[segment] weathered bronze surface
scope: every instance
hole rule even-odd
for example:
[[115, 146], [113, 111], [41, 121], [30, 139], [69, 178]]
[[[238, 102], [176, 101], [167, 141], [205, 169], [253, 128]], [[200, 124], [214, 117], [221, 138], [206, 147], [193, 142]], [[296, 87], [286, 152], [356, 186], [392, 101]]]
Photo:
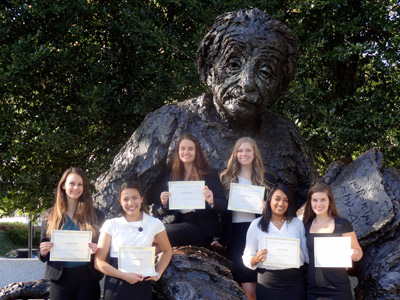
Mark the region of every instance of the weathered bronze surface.
[[364, 258], [359, 262], [354, 264], [352, 274], [358, 277], [359, 283], [356, 289], [356, 299], [399, 299], [400, 291], [400, 232], [399, 228], [400, 220], [400, 175], [396, 170], [383, 167], [383, 157], [380, 151], [376, 149], [371, 149], [360, 156], [353, 162], [347, 166], [342, 166], [338, 164], [334, 164], [328, 169], [324, 179], [332, 188], [340, 214], [351, 222], [364, 252]]

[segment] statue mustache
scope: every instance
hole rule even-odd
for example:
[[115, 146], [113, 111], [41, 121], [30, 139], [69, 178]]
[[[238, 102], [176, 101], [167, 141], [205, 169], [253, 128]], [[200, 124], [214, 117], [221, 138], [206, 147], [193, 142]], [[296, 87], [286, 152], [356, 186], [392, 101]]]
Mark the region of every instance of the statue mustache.
[[259, 95], [259, 93], [256, 88], [250, 92], [245, 92], [243, 88], [237, 85], [234, 86], [232, 85], [223, 90], [221, 94], [224, 101], [222, 102], [230, 101], [228, 100], [234, 99], [240, 102], [244, 102], [250, 104], [257, 105], [261, 104], [262, 100]]

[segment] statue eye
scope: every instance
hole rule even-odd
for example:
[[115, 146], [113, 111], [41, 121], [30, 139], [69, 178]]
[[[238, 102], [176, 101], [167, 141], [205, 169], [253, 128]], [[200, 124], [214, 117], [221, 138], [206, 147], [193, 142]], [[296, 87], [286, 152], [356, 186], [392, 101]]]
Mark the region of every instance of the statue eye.
[[267, 77], [269, 77], [272, 71], [268, 66], [264, 65], [259, 68], [259, 72], [262, 76]]
[[241, 70], [242, 66], [241, 60], [237, 58], [233, 58], [228, 60], [226, 65], [228, 70], [232, 72], [236, 72]]

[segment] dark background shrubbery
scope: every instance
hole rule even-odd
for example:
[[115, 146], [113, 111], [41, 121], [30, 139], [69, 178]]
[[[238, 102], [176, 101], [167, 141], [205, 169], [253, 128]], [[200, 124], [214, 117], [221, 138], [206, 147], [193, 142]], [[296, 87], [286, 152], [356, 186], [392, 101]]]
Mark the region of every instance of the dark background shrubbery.
[[[28, 232], [27, 228], [12, 228], [6, 231], [6, 236], [10, 239], [13, 244], [23, 247], [27, 247], [28, 236]], [[40, 231], [35, 231], [35, 234], [32, 243], [34, 247], [39, 245], [40, 241]]]
[[[22, 248], [24, 249], [28, 248], [28, 227], [26, 224], [12, 223], [0, 223], [0, 256], [5, 256], [10, 251]], [[40, 239], [40, 227], [34, 227], [34, 233], [32, 245], [34, 249], [39, 247]]]

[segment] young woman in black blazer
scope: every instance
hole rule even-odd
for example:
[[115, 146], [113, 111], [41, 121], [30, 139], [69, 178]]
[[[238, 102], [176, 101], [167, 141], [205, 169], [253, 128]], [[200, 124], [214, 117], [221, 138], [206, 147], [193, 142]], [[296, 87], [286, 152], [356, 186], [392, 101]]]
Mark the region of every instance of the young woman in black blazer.
[[[92, 206], [93, 202], [89, 188], [89, 182], [83, 171], [78, 168], [72, 167], [64, 172], [58, 184], [56, 199], [54, 207], [46, 211], [42, 221], [40, 251], [40, 258], [43, 262], [47, 262], [45, 273], [45, 278], [51, 280], [50, 285], [50, 300], [68, 300], [73, 299], [78, 300], [98, 300], [100, 296], [100, 291], [99, 280], [102, 278], [103, 274], [94, 269], [93, 260], [93, 256], [97, 250], [97, 242], [99, 226], [104, 220], [104, 215]], [[92, 255], [92, 260], [89, 262], [73, 262], [49, 261], [50, 250], [54, 243], [50, 242], [52, 230], [76, 230], [91, 231], [93, 239], [88, 245]]]
[[[220, 232], [221, 225], [219, 221], [218, 213], [226, 211], [227, 203], [222, 186], [216, 171], [209, 168], [200, 144], [197, 138], [190, 134], [184, 134], [179, 137], [174, 154], [171, 181], [205, 181], [205, 186], [203, 191], [206, 203], [205, 209], [198, 209], [190, 211], [174, 211], [175, 217], [175, 221], [170, 224], [165, 224], [166, 229], [171, 246], [192, 245], [207, 247], [211, 244], [213, 237]], [[168, 212], [168, 200], [170, 196], [169, 192], [165, 191], [160, 194], [161, 203], [164, 208], [164, 212]]]

